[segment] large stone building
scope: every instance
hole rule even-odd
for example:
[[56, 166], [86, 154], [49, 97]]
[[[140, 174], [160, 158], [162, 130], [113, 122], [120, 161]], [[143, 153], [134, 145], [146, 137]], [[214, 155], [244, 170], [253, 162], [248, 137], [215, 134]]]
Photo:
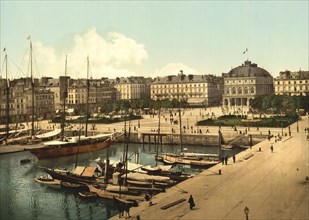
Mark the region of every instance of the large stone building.
[[224, 85], [223, 106], [223, 110], [225, 114], [242, 114], [247, 113], [250, 107], [250, 103], [256, 96], [266, 94], [273, 94], [273, 78], [269, 72], [264, 69], [259, 67], [255, 64], [247, 60], [242, 65], [232, 69], [231, 71], [226, 74], [222, 74], [224, 78]]
[[[11, 123], [25, 121], [30, 121], [32, 116], [32, 99], [31, 78], [25, 78], [15, 79], [10, 82], [9, 93], [9, 109], [10, 121]], [[53, 112], [54, 108], [54, 93], [50, 89], [45, 86], [41, 85], [38, 79], [34, 79], [34, 118], [47, 118], [51, 116]], [[5, 121], [6, 109], [6, 95], [1, 95], [1, 117], [1, 121]], [[6, 90], [2, 86], [5, 85], [2, 81], [1, 85], [1, 94]]]
[[113, 84], [117, 91], [117, 94], [116, 99], [119, 100], [136, 100], [140, 99], [147, 98], [147, 90], [146, 85], [147, 85], [146, 81], [144, 77], [118, 77], [114, 80], [110, 80], [112, 84]]
[[284, 95], [284, 94], [292, 96], [297, 96], [301, 95], [304, 96], [308, 96], [309, 94], [309, 71], [300, 71], [296, 72], [284, 71], [285, 72], [280, 72], [278, 77], [274, 79], [275, 94], [278, 95]]
[[222, 77], [218, 77], [211, 75], [190, 75], [186, 76], [182, 70], [177, 76], [171, 75], [164, 77], [157, 77], [151, 85], [151, 99], [156, 100], [161, 99], [169, 99], [186, 100], [190, 106], [211, 106], [220, 104], [222, 96], [223, 89], [223, 84]]
[[[73, 80], [73, 82], [70, 82], [68, 86], [68, 95], [67, 102], [68, 108], [73, 109], [79, 113], [83, 112], [84, 113], [86, 112], [87, 96], [88, 98], [88, 108], [88, 112], [93, 113], [97, 113], [103, 103], [109, 100], [115, 100], [116, 94], [115, 90], [106, 79], [92, 79], [88, 80], [84, 79]], [[88, 96], [87, 83], [89, 83], [89, 98]]]

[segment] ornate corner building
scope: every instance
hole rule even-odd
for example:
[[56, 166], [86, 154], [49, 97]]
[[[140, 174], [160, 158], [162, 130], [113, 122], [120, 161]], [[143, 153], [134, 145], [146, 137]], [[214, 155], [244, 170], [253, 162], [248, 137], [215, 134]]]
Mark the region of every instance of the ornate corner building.
[[300, 71], [296, 72], [284, 71], [285, 72], [280, 72], [278, 77], [274, 79], [275, 94], [278, 95], [282, 95], [297, 96], [301, 95], [304, 96], [308, 96], [309, 94], [309, 71]]
[[269, 94], [273, 94], [273, 78], [269, 72], [262, 68], [258, 67], [256, 63], [251, 63], [251, 61], [247, 60], [242, 65], [232, 69], [231, 71], [226, 74], [223, 74], [224, 80], [223, 108], [224, 114], [246, 114], [249, 110], [251, 101], [258, 95]]

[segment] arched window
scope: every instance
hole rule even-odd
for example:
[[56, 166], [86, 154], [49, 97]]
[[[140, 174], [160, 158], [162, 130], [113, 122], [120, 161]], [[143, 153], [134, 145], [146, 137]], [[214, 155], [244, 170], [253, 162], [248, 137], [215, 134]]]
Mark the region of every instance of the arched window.
[[255, 91], [254, 87], [251, 87], [250, 89], [250, 93], [253, 94], [255, 93]]
[[232, 93], [233, 95], [236, 94], [236, 88], [234, 86], [232, 89]]
[[238, 89], [238, 94], [242, 94], [242, 88], [240, 86]]
[[248, 94], [248, 87], [245, 87], [244, 90], [244, 94]]

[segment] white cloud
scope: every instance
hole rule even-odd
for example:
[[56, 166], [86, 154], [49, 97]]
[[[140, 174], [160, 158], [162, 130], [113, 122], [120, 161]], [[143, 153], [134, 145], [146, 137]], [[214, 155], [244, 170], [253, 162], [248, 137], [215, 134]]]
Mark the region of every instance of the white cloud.
[[86, 77], [86, 63], [87, 57], [89, 55], [91, 75], [94, 78], [98, 78], [105, 77], [114, 78], [117, 76], [127, 76], [136, 75], [130, 68], [140, 65], [146, 60], [148, 59], [148, 54], [143, 45], [128, 37], [120, 33], [113, 32], [107, 33], [106, 39], [98, 33], [95, 28], [90, 28], [86, 33], [75, 35], [73, 39], [73, 47], [68, 50], [66, 54], [62, 54], [58, 55], [53, 47], [45, 46], [40, 42], [34, 42], [33, 47], [35, 51], [38, 68], [41, 76], [51, 76], [56, 78], [60, 75], [64, 73], [65, 56], [68, 55], [68, 75], [77, 78]]
[[159, 69], [155, 70], [155, 71], [154, 75], [157, 76], [177, 75], [179, 72], [180, 74], [180, 70], [183, 70], [183, 73], [187, 75], [190, 74], [199, 75], [200, 73], [196, 70], [189, 67], [181, 63], [170, 63]]

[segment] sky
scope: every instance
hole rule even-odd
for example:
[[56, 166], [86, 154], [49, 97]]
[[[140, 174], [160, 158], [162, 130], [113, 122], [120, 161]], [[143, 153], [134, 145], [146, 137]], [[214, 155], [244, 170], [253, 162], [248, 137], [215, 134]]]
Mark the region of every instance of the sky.
[[33, 48], [33, 73], [34, 77], [48, 76], [56, 78], [65, 73], [65, 57], [68, 56], [67, 75], [76, 78], [85, 78], [87, 74], [87, 57], [89, 57], [89, 77], [96, 78], [106, 77], [111, 78], [126, 76], [142, 76], [149, 77], [177, 75], [181, 69], [186, 74], [211, 74], [219, 76], [242, 64], [248, 59], [270, 72], [274, 78], [278, 76], [280, 71], [296, 71], [309, 69], [308, 1], [287, 0], [281, 1], [142, 1], [64, 1], [60, 0], [56, 1], [0, 0], [0, 26], [1, 33], [0, 41], [1, 51], [6, 47], [6, 52], [1, 52], [1, 77], [5, 78], [4, 54], [8, 54], [8, 78], [27, 77], [31, 75], [29, 66], [30, 40], [26, 39], [30, 35]]

